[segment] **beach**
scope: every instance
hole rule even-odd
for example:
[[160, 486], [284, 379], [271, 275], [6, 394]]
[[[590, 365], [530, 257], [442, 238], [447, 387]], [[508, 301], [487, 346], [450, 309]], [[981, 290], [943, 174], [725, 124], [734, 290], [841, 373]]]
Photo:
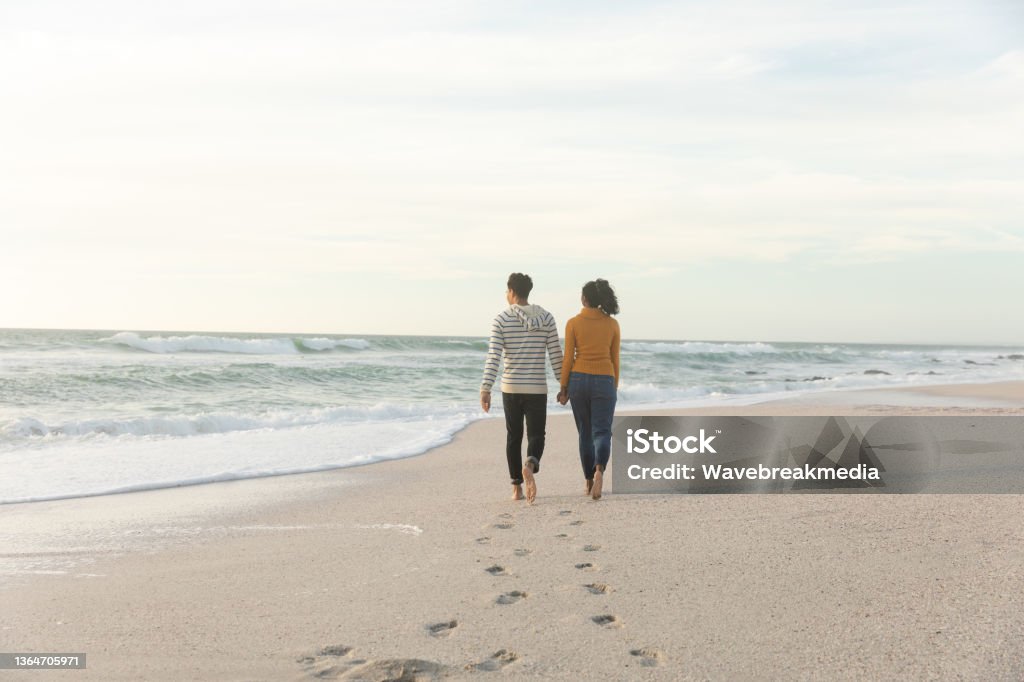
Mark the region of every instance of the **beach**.
[[[165, 680], [415, 679], [496, 677], [562, 679], [1020, 679], [1024, 674], [1024, 499], [1016, 495], [615, 495], [614, 482], [600, 503], [584, 497], [573, 422], [567, 409], [550, 411], [536, 505], [510, 501], [504, 458], [504, 424], [499, 418], [473, 422], [446, 444], [419, 456], [344, 469], [0, 506], [5, 582], [0, 587], [0, 652], [86, 652], [88, 668], [74, 671], [0, 671], [0, 679]], [[666, 414], [750, 415], [965, 414], [1024, 415], [1024, 381], [839, 391], [751, 404], [662, 411]]]
[[[984, 2], [480, 2], [50, 2], [2, 4], [3, 68], [0, 308], [0, 682], [557, 680], [561, 681], [1024, 680], [1024, 316], [1011, 313], [1024, 286], [1020, 113], [1024, 108], [1024, 0]], [[525, 468], [515, 458], [521, 415]]]

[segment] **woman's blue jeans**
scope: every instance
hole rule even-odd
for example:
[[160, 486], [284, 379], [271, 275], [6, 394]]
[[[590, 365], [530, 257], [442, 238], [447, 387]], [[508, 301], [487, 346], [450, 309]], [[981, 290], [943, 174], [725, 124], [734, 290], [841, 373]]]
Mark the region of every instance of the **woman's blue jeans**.
[[581, 464], [585, 478], [589, 480], [593, 478], [596, 465], [606, 468], [611, 452], [611, 427], [617, 396], [614, 377], [610, 375], [599, 375], [576, 372], [571, 372], [568, 388], [568, 393], [579, 436], [579, 448]]

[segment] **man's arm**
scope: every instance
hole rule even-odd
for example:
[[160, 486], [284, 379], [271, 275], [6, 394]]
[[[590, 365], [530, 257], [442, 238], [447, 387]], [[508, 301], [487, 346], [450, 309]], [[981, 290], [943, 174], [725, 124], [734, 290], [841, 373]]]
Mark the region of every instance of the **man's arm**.
[[572, 318], [567, 323], [565, 337], [565, 350], [561, 365], [560, 380], [560, 389], [557, 398], [557, 402], [564, 406], [568, 401], [568, 390], [569, 377], [574, 363], [575, 355], [575, 332], [572, 323]]
[[560, 386], [563, 391], [567, 389], [569, 382], [569, 376], [574, 363], [576, 345], [574, 328], [571, 319], [567, 322], [565, 336], [565, 347], [560, 376]]
[[485, 363], [480, 391], [480, 397], [481, 407], [485, 412], [489, 412], [492, 386], [497, 378], [504, 349], [503, 334], [499, 319], [496, 317], [492, 325], [488, 348], [488, 353]]
[[552, 368], [554, 376], [560, 381], [562, 371], [563, 357], [558, 335], [557, 326], [553, 316], [549, 314], [549, 318], [547, 328], [547, 351]]

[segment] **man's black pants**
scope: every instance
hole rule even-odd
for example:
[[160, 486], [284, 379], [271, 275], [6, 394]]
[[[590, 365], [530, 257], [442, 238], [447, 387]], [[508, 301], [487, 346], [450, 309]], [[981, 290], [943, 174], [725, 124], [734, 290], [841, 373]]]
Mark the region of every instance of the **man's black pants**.
[[507, 430], [506, 454], [512, 484], [517, 485], [522, 484], [522, 443], [525, 419], [527, 438], [527, 461], [533, 461], [535, 473], [539, 472], [540, 460], [544, 451], [547, 398], [546, 394], [503, 393], [502, 398]]

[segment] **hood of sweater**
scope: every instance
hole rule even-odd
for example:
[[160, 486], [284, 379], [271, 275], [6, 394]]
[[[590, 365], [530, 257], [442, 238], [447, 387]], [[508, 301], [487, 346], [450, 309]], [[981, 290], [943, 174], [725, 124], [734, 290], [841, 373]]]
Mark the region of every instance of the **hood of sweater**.
[[519, 320], [527, 330], [533, 330], [542, 328], [547, 311], [539, 305], [531, 304], [523, 305], [513, 304], [509, 309]]

